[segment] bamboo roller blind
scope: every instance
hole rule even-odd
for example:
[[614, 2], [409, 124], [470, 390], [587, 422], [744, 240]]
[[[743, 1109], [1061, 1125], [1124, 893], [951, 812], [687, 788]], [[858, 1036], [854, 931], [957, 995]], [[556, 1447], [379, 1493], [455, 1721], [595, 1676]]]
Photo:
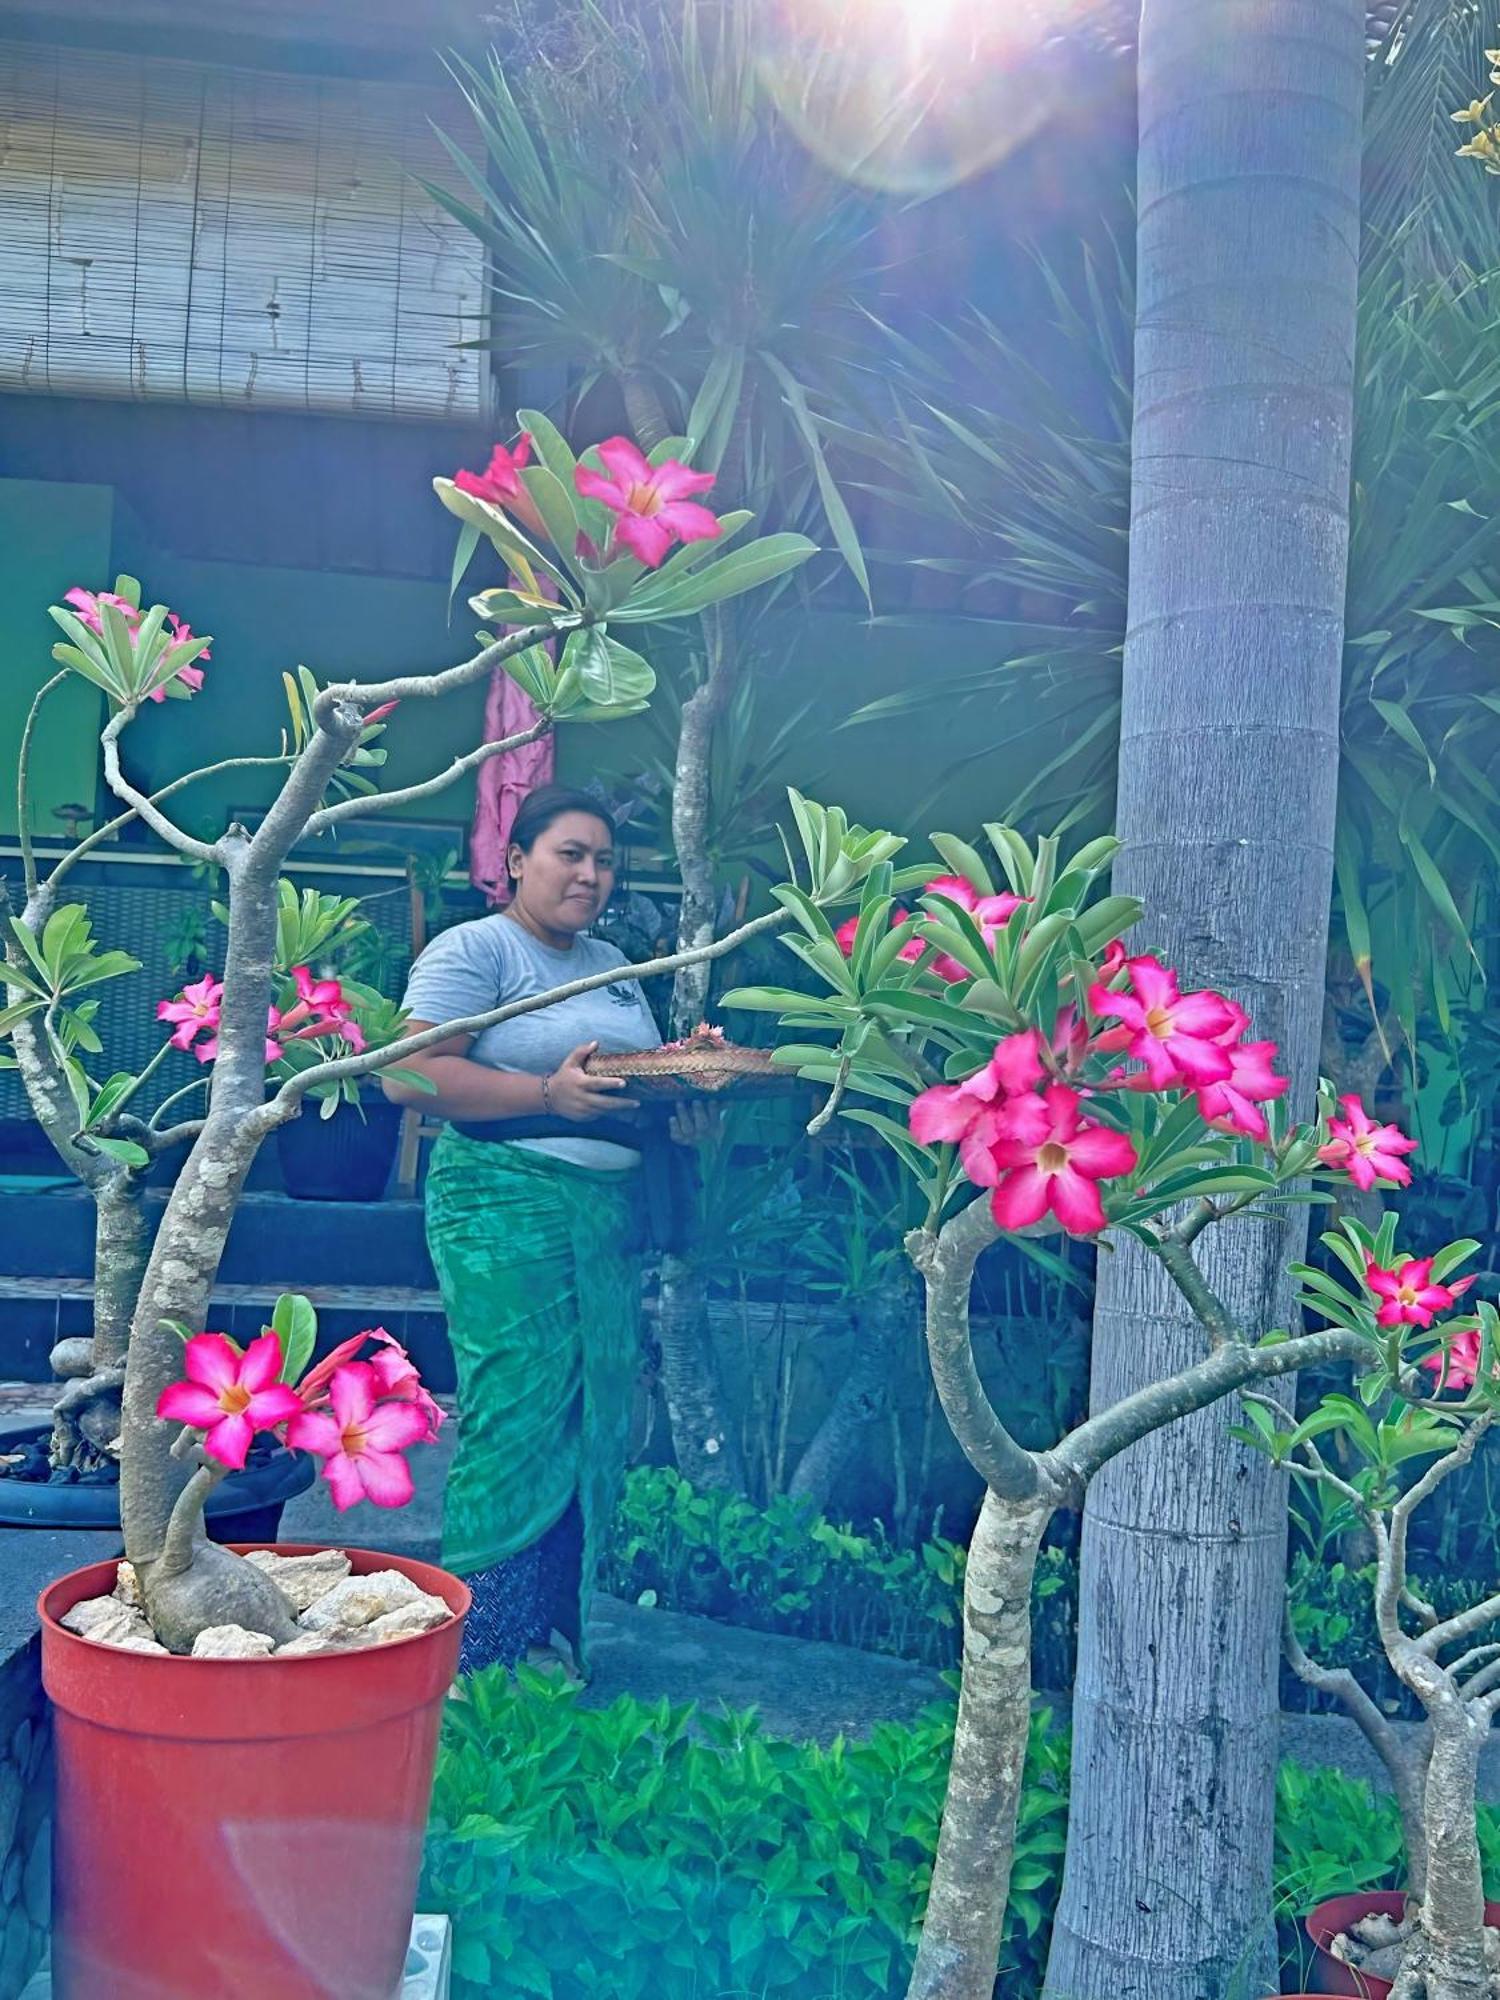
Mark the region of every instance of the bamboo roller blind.
[[456, 100], [425, 89], [0, 42], [0, 391], [175, 401], [405, 418], [470, 420], [482, 411], [484, 355], [456, 345], [482, 331], [482, 248], [415, 185], [413, 173], [442, 183], [452, 174], [428, 120], [452, 121]]

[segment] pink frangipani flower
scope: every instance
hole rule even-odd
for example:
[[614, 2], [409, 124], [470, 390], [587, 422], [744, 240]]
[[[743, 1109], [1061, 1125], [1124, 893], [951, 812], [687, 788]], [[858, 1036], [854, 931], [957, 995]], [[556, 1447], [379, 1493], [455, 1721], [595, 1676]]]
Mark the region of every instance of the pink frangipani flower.
[[717, 516], [689, 497], [709, 490], [715, 482], [715, 474], [695, 471], [673, 459], [653, 467], [632, 440], [617, 435], [596, 447], [604, 474], [580, 464], [574, 470], [575, 487], [582, 497], [598, 501], [616, 516], [614, 540], [648, 568], [656, 569], [674, 544], [716, 539], [722, 531]]
[[210, 974], [197, 982], [184, 986], [178, 999], [159, 1001], [156, 1012], [158, 1020], [176, 1023], [170, 1039], [172, 1046], [184, 1050], [191, 1048], [198, 1034], [215, 1030], [219, 1023], [223, 985]]
[[1096, 1047], [1105, 1051], [1123, 1050], [1144, 1064], [1148, 1089], [1164, 1090], [1184, 1086], [1195, 1089], [1228, 1080], [1234, 1067], [1220, 1037], [1241, 1033], [1245, 1017], [1223, 996], [1205, 989], [1182, 995], [1176, 973], [1148, 954], [1125, 962], [1131, 990], [1120, 994], [1097, 982], [1089, 991], [1089, 1006], [1097, 1016], [1116, 1019], [1120, 1025], [1097, 1036]]
[[1096, 1183], [1131, 1173], [1139, 1162], [1136, 1149], [1125, 1133], [1082, 1119], [1083, 1098], [1066, 1084], [1052, 1083], [1042, 1091], [1008, 1101], [993, 1114], [994, 1134], [982, 1160], [966, 1161], [966, 1169], [977, 1184], [992, 1187], [991, 1208], [998, 1227], [1015, 1231], [1038, 1221], [1050, 1211], [1069, 1234], [1090, 1235], [1103, 1231], [1107, 1221]]
[[330, 1410], [301, 1409], [287, 1425], [287, 1442], [292, 1448], [306, 1450], [323, 1459], [323, 1473], [340, 1512], [366, 1498], [378, 1506], [395, 1507], [408, 1503], [414, 1490], [411, 1471], [403, 1454], [410, 1447], [431, 1437], [429, 1414], [412, 1400], [379, 1400], [380, 1382], [371, 1364], [352, 1360], [335, 1369], [329, 1384]]
[[205, 1431], [204, 1454], [233, 1470], [243, 1469], [254, 1432], [277, 1428], [303, 1410], [297, 1392], [279, 1380], [283, 1359], [279, 1337], [267, 1331], [252, 1342], [242, 1355], [223, 1334], [202, 1333], [186, 1342], [184, 1365], [187, 1379], [167, 1386], [157, 1401], [157, 1416]]
[[1404, 1186], [1411, 1184], [1411, 1171], [1401, 1156], [1416, 1150], [1418, 1141], [1405, 1136], [1395, 1124], [1377, 1124], [1365, 1110], [1358, 1095], [1349, 1094], [1338, 1100], [1345, 1116], [1328, 1120], [1329, 1140], [1318, 1149], [1317, 1158], [1326, 1166], [1345, 1170], [1360, 1190], [1367, 1191], [1380, 1179]]
[[1471, 1275], [1452, 1284], [1434, 1283], [1431, 1278], [1433, 1258], [1421, 1259], [1408, 1259], [1393, 1267], [1381, 1267], [1372, 1259], [1367, 1259], [1365, 1281], [1368, 1289], [1381, 1302], [1376, 1313], [1377, 1324], [1386, 1327], [1413, 1325], [1425, 1329], [1430, 1327], [1436, 1314], [1452, 1309], [1458, 1297], [1475, 1282]]

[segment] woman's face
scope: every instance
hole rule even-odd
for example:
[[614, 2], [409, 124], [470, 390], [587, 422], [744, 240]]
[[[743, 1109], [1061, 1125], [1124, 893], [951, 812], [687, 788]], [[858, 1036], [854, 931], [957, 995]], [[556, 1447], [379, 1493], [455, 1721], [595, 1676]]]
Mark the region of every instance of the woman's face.
[[573, 935], [585, 930], [596, 920], [612, 893], [616, 870], [614, 840], [606, 823], [583, 810], [562, 813], [537, 836], [528, 852], [513, 844], [509, 856], [512, 875], [518, 880], [514, 899], [522, 912], [543, 929], [556, 933]]

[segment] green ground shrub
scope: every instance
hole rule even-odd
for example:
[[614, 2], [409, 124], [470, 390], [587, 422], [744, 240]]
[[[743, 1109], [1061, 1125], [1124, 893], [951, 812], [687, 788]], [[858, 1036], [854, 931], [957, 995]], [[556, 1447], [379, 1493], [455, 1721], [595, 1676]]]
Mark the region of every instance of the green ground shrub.
[[[909, 1726], [879, 1725], [866, 1740], [820, 1748], [765, 1737], [751, 1713], [722, 1715], [624, 1698], [601, 1710], [584, 1710], [561, 1684], [524, 1669], [515, 1683], [499, 1670], [475, 1678], [469, 1702], [448, 1704], [420, 1906], [454, 1915], [456, 2000], [537, 1994], [547, 2000], [741, 2000], [782, 1993], [808, 2000], [880, 2000], [903, 1993], [937, 1836], [954, 1716], [946, 1704]], [[1014, 1998], [1036, 1991], [1060, 1874], [1066, 1827], [1067, 1737], [1043, 1715], [1034, 1724], [1003, 1966], [1003, 1990]]]

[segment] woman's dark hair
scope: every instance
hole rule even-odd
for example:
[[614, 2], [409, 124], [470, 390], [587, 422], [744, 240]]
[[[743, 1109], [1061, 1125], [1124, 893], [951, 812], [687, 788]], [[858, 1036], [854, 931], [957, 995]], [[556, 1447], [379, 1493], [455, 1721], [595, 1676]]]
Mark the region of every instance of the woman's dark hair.
[[507, 851], [512, 843], [528, 853], [539, 836], [564, 815], [574, 812], [586, 814], [605, 825], [612, 841], [617, 833], [612, 814], [594, 793], [560, 784], [548, 784], [538, 788], [526, 796], [518, 810], [508, 836]]

